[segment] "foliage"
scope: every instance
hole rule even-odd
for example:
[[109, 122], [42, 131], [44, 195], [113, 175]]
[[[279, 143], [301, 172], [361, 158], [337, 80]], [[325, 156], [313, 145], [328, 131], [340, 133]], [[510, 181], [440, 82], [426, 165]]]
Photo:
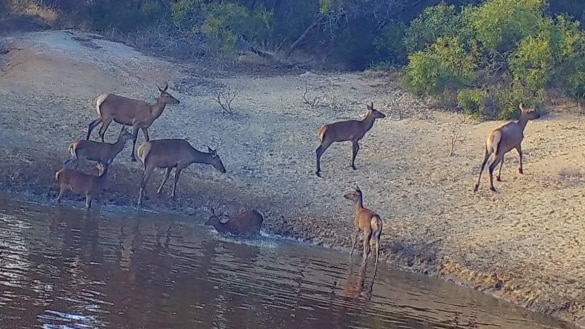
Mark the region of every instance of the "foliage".
[[415, 94], [437, 96], [446, 91], [461, 88], [470, 85], [474, 78], [475, 65], [473, 57], [465, 50], [457, 37], [440, 37], [432, 46], [427, 49], [412, 54], [409, 58], [409, 64], [406, 69], [406, 83]]
[[217, 52], [233, 55], [240, 50], [254, 48], [275, 53], [286, 58], [296, 54], [309, 55], [325, 64], [331, 63], [351, 69], [404, 66], [405, 82], [409, 89], [418, 95], [427, 95], [460, 107], [467, 113], [486, 118], [507, 118], [517, 115], [517, 103], [540, 104], [545, 103], [548, 90], [554, 88], [575, 99], [585, 99], [585, 34], [580, 23], [585, 17], [585, 1], [563, 0], [433, 0], [421, 1], [399, 0], [300, 0], [291, 1], [269, 0], [41, 0], [0, 0], [0, 23], [11, 26], [10, 20], [1, 20], [13, 12], [14, 16], [57, 17], [57, 25], [107, 32], [114, 31], [130, 34], [158, 30], [161, 39], [173, 41], [173, 32], [183, 40], [176, 45], [210, 46]]
[[403, 41], [408, 53], [416, 52], [422, 50], [431, 45], [440, 37], [454, 37], [459, 35], [462, 27], [460, 23], [461, 18], [456, 11], [453, 5], [448, 5], [443, 2], [437, 6], [427, 7], [422, 14], [411, 22]]
[[536, 34], [542, 26], [544, 12], [545, 0], [491, 0], [483, 3], [482, 5], [474, 7], [466, 12], [469, 17], [468, 21], [475, 32], [477, 40], [480, 41], [487, 50], [493, 50], [503, 53], [512, 49], [521, 40], [526, 37]]
[[459, 107], [463, 108], [466, 114], [478, 117], [482, 117], [486, 115], [487, 108], [488, 102], [488, 94], [486, 90], [476, 88], [474, 89], [464, 89], [460, 91], [457, 95], [457, 103]]
[[[533, 104], [543, 104], [550, 88], [558, 88], [565, 91], [568, 96], [575, 98], [585, 98], [585, 76], [582, 72], [585, 67], [585, 34], [578, 23], [563, 16], [552, 18], [545, 15], [546, 3], [542, 0], [489, 0], [477, 6], [467, 6], [455, 14], [452, 7], [441, 5], [434, 9], [427, 9], [409, 28], [409, 37], [416, 36], [416, 46], [425, 48], [410, 55], [406, 71], [407, 86], [416, 94], [433, 96], [441, 100], [456, 96], [458, 106], [467, 113], [483, 117], [507, 119], [517, 115], [517, 105], [521, 102]], [[450, 38], [460, 42], [448, 41], [449, 47], [440, 47], [455, 30], [460, 31], [457, 38]], [[424, 47], [430, 38], [438, 34], [433, 45]]]

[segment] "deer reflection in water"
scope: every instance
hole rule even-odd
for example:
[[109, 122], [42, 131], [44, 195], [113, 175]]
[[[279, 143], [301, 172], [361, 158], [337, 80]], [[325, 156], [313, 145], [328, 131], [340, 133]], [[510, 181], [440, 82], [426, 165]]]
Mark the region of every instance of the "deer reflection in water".
[[368, 284], [366, 281], [367, 277], [367, 263], [364, 259], [361, 263], [358, 273], [354, 275], [354, 263], [350, 264], [347, 279], [343, 291], [343, 297], [364, 302], [369, 302], [372, 296], [373, 288], [377, 272], [377, 263], [374, 267], [374, 272], [371, 280]]

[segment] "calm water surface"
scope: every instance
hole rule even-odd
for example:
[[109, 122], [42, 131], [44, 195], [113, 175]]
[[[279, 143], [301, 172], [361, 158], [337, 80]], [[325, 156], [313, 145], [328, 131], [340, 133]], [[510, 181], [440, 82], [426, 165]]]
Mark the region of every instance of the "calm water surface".
[[438, 280], [391, 270], [384, 265], [380, 266], [373, 281], [373, 266], [362, 268], [358, 259], [351, 267], [347, 254], [269, 237], [254, 242], [243, 242], [220, 237], [208, 227], [193, 223], [194, 219], [149, 215], [141, 216], [101, 212], [88, 214], [66, 207], [43, 206], [0, 198], [0, 328], [259, 328], [489, 328], [562, 328], [563, 324], [525, 311], [471, 290]]

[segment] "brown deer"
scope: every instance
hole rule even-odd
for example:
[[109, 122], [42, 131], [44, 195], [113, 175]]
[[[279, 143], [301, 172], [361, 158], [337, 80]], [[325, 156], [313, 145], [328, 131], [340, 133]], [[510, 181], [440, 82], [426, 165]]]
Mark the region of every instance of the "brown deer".
[[143, 195], [145, 194], [145, 188], [154, 168], [166, 168], [165, 175], [161, 184], [156, 193], [160, 194], [164, 185], [168, 179], [173, 168], [175, 168], [174, 183], [172, 190], [171, 197], [175, 199], [177, 183], [182, 170], [186, 168], [193, 163], [200, 163], [209, 164], [222, 173], [227, 172], [219, 156], [216, 151], [208, 147], [208, 152], [202, 152], [192, 147], [187, 140], [180, 139], [161, 139], [145, 142], [137, 148], [138, 157], [144, 165], [144, 171], [141, 183], [138, 201], [138, 205], [141, 205]]
[[[245, 211], [235, 216], [229, 217], [224, 214], [216, 214], [214, 209], [211, 207], [211, 215], [204, 225], [211, 225], [215, 228], [217, 232], [225, 234], [231, 234], [237, 236], [254, 236], [259, 234], [263, 221], [263, 217], [257, 210], [251, 210]], [[220, 218], [223, 216], [229, 219], [223, 223]]]
[[82, 158], [104, 164], [111, 164], [116, 156], [122, 151], [125, 146], [127, 141], [133, 139], [133, 134], [126, 130], [124, 125], [115, 143], [100, 142], [88, 140], [78, 140], [71, 143], [68, 149], [74, 159]]
[[99, 174], [95, 175], [88, 174], [76, 169], [71, 168], [77, 166], [75, 159], [68, 159], [63, 168], [56, 172], [55, 177], [58, 183], [59, 189], [59, 193], [55, 202], [60, 203], [65, 191], [70, 190], [75, 193], [81, 194], [85, 194], [86, 198], [85, 206], [88, 211], [91, 207], [92, 200], [102, 191], [106, 178], [108, 169], [108, 165], [104, 163], [98, 163], [97, 166]]
[[373, 102], [367, 106], [367, 113], [364, 119], [360, 120], [351, 120], [341, 121], [325, 125], [320, 128], [318, 132], [318, 137], [320, 141], [320, 145], [316, 150], [316, 170], [315, 174], [320, 178], [320, 158], [331, 145], [336, 142], [352, 141], [352, 154], [351, 167], [356, 171], [355, 161], [360, 147], [359, 142], [372, 127], [376, 119], [381, 119], [386, 117], [386, 115], [373, 108]]
[[344, 194], [344, 198], [354, 201], [355, 213], [354, 221], [355, 229], [355, 233], [352, 240], [352, 247], [350, 251], [350, 258], [352, 255], [355, 247], [361, 230], [363, 233], [363, 260], [365, 261], [370, 252], [370, 247], [371, 239], [373, 236], [376, 249], [375, 263], [377, 267], [378, 261], [381, 235], [383, 226], [382, 220], [380, 216], [371, 210], [364, 207], [363, 204], [363, 196], [361, 188], [357, 187], [351, 192]]
[[106, 93], [99, 96], [95, 99], [96, 108], [99, 118], [89, 123], [86, 140], [89, 140], [92, 130], [101, 123], [102, 125], [99, 130], [99, 135], [103, 143], [105, 133], [112, 121], [133, 128], [133, 144], [131, 154], [131, 160], [136, 162], [135, 153], [135, 149], [138, 132], [141, 128], [146, 141], [149, 141], [148, 129], [156, 119], [160, 117], [166, 106], [181, 103], [167, 91], [168, 85], [167, 83], [164, 88], [157, 87], [160, 92], [160, 94], [155, 104], [150, 104], [144, 101]]
[[524, 136], [524, 131], [528, 121], [540, 118], [540, 115], [535, 109], [526, 107], [520, 102], [519, 107], [521, 111], [521, 115], [518, 121], [514, 122], [509, 122], [493, 130], [488, 136], [485, 142], [485, 147], [484, 158], [480, 168], [479, 176], [473, 192], [478, 192], [480, 186], [481, 176], [485, 166], [490, 156], [495, 153], [494, 159], [489, 166], [490, 190], [495, 192], [496, 190], [493, 184], [493, 172], [500, 163], [498, 175], [496, 177], [497, 181], [501, 181], [501, 172], [504, 162], [504, 155], [515, 148], [519, 155], [519, 165], [518, 172], [523, 175], [523, 158], [521, 146]]

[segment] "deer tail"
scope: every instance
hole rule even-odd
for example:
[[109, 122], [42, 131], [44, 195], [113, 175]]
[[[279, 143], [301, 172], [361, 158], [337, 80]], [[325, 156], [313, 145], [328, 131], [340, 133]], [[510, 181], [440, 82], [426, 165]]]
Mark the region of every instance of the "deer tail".
[[105, 100], [106, 100], [109, 95], [110, 94], [103, 94], [95, 98], [96, 110], [99, 116], [101, 116], [101, 106]]
[[137, 155], [140, 161], [144, 164], [151, 150], [152, 146], [152, 144], [148, 142], [146, 142], [138, 147], [137, 151]]
[[60, 170], [55, 173], [55, 178], [58, 182], [59, 179], [60, 174], [61, 176], [62, 171], [63, 170]]
[[486, 149], [488, 153], [490, 153], [497, 154], [499, 147], [501, 143], [502, 137], [501, 131], [497, 130], [496, 130], [489, 136], [486, 142]]
[[327, 131], [329, 126], [327, 125], [325, 125], [321, 127], [318, 132], [318, 137], [321, 143], [322, 142], [323, 142], [324, 137]]

